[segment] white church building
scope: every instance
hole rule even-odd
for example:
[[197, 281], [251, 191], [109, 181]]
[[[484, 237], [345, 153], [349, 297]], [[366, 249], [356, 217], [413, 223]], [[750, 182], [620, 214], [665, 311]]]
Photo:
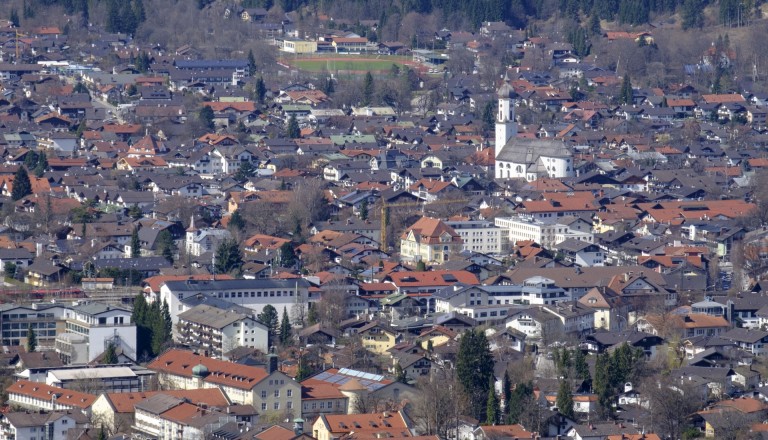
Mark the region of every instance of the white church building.
[[506, 82], [498, 91], [499, 104], [495, 132], [495, 178], [500, 179], [513, 179], [522, 178], [528, 181], [533, 181], [539, 178], [562, 178], [574, 175], [572, 153], [561, 140], [518, 138], [512, 98], [515, 94], [512, 88]]

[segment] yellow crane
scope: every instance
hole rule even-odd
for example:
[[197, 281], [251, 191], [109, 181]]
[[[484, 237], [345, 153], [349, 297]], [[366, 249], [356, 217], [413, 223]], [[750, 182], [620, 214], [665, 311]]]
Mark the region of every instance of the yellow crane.
[[381, 211], [380, 251], [388, 252], [387, 239], [387, 228], [389, 221], [389, 209], [392, 208], [421, 207], [422, 209], [428, 206], [461, 203], [466, 203], [467, 199], [454, 199], [438, 200], [431, 202], [421, 201], [405, 202], [387, 203], [382, 200]]
[[20, 52], [20, 48], [19, 41], [20, 37], [25, 37], [26, 35], [21, 33], [17, 27], [15, 30], [15, 63], [19, 65]]

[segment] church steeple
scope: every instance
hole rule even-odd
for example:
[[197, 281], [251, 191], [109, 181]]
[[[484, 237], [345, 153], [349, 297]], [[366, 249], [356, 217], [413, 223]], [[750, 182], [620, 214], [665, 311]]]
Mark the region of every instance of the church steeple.
[[495, 133], [495, 157], [498, 157], [502, 150], [509, 140], [516, 136], [517, 132], [517, 124], [515, 123], [514, 110], [512, 103], [512, 98], [516, 95], [511, 86], [505, 81], [503, 85], [499, 88], [497, 95], [499, 99]]

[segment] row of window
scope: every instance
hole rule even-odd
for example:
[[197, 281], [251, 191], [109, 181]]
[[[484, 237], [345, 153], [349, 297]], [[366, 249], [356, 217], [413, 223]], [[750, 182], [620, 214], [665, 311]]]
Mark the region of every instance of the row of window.
[[[291, 397], [293, 397], [293, 391], [294, 390], [290, 389], [286, 391], [286, 396], [290, 398]], [[261, 398], [266, 400], [267, 396], [267, 391], [262, 389], [261, 394]], [[279, 398], [280, 396], [280, 390], [278, 389], [273, 391], [275, 392], [273, 393], [275, 398]]]
[[[263, 402], [261, 405], [261, 410], [265, 412], [268, 408], [267, 402]], [[274, 402], [273, 407], [274, 410], [279, 410], [280, 408], [280, 402]], [[287, 401], [286, 408], [288, 409], [292, 409], [293, 407], [293, 402], [289, 401], [288, 403]]]

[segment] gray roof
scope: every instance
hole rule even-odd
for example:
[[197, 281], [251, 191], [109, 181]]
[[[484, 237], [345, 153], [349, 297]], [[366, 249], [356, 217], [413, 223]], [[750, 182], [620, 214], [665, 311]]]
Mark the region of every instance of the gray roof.
[[130, 311], [126, 309], [120, 307], [112, 306], [102, 303], [95, 303], [91, 303], [75, 306], [71, 308], [75, 311], [81, 313], [94, 316], [113, 310], [117, 310], [125, 312], [130, 314]]
[[540, 156], [553, 157], [572, 157], [571, 153], [562, 141], [543, 139], [512, 138], [502, 149], [496, 160], [518, 163], [535, 163]]
[[750, 343], [754, 344], [762, 340], [768, 336], [768, 332], [756, 329], [752, 330], [744, 328], [733, 328], [721, 336], [723, 339], [732, 340], [737, 342]]
[[175, 281], [169, 281], [165, 282], [165, 286], [172, 291], [195, 291], [199, 292], [208, 291], [225, 291], [237, 289], [257, 289], [280, 288], [290, 289], [298, 287], [301, 288], [309, 288], [309, 282], [304, 279], [290, 279], [286, 280], [268, 279], [237, 279], [235, 280], [207, 280], [203, 281], [197, 280]]
[[249, 308], [221, 299], [215, 296], [204, 293], [199, 293], [199, 294], [182, 299], [181, 302], [189, 308], [193, 308], [199, 305], [204, 305], [223, 310], [231, 311], [246, 315], [252, 314], [253, 310]]
[[252, 319], [248, 315], [232, 311], [224, 310], [206, 305], [199, 305], [178, 315], [180, 320], [196, 323], [204, 326], [218, 329], [222, 329], [228, 325], [246, 319]]
[[179, 405], [184, 400], [164, 394], [157, 394], [140, 402], [135, 405], [135, 408], [154, 414], [158, 415], [166, 411]]

